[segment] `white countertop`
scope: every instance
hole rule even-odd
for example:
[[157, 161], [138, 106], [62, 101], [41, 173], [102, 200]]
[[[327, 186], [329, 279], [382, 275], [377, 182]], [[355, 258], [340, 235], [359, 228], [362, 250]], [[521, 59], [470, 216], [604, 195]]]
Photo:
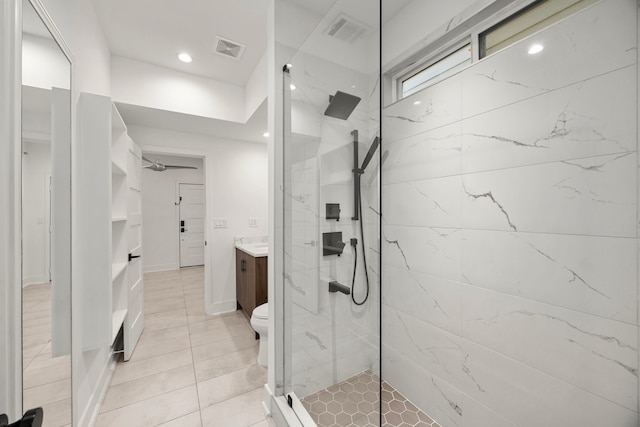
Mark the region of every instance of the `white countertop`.
[[236, 243], [235, 247], [250, 255], [254, 257], [263, 257], [268, 256], [268, 243]]

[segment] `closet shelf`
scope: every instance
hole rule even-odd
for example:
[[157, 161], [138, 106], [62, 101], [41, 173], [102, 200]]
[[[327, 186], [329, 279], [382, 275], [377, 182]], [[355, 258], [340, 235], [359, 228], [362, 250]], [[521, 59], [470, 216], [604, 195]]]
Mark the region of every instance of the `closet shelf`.
[[127, 266], [127, 262], [123, 262], [119, 263], [114, 263], [112, 266], [112, 281], [119, 277], [125, 270]]
[[117, 311], [113, 312], [112, 319], [112, 329], [111, 342], [113, 343], [115, 340], [119, 331], [123, 324], [127, 313], [127, 309], [117, 310]]
[[117, 175], [126, 175], [126, 172], [124, 168], [120, 164], [115, 162], [116, 161], [112, 161], [112, 174]]
[[117, 216], [112, 218], [112, 222], [120, 222], [128, 220], [126, 216]]

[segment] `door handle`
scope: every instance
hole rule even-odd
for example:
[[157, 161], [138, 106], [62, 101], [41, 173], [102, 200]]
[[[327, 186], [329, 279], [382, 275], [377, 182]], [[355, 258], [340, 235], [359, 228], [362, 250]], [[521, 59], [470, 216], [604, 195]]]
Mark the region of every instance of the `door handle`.
[[134, 255], [130, 253], [128, 255], [128, 261], [130, 262], [134, 259], [139, 258], [142, 256], [140, 255]]
[[241, 271], [244, 272], [246, 271], [245, 264], [246, 266], [246, 260], [242, 259], [244, 260], [241, 260]]

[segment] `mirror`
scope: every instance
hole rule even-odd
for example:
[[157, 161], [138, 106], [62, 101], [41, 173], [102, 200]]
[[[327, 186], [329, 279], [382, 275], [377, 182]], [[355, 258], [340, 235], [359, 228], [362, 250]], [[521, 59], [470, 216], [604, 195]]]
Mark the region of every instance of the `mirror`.
[[23, 0], [22, 63], [22, 318], [23, 356], [23, 411], [40, 406], [44, 411], [44, 426], [71, 426], [71, 152], [71, 63], [36, 9], [41, 11], [27, 0]]

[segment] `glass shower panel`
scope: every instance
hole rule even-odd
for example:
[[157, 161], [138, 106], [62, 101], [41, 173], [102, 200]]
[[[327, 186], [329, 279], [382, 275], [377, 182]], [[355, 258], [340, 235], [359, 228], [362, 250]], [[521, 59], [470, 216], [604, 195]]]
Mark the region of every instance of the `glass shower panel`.
[[301, 405], [294, 405], [301, 420], [311, 420], [319, 426], [379, 425], [380, 382], [379, 377], [379, 239], [379, 153], [377, 137], [379, 133], [379, 59], [377, 46], [379, 14], [363, 1], [337, 1], [301, 47], [290, 55], [289, 66], [283, 73], [284, 125], [284, 354], [284, 392]]
[[[425, 425], [456, 426], [638, 426], [638, 176], [637, 137], [638, 111], [637, 2], [633, 0], [603, 0], [470, 65], [458, 73], [408, 97], [384, 103], [382, 128], [386, 155], [382, 173], [383, 245], [382, 369], [384, 382], [396, 392], [383, 393], [384, 425], [398, 425], [394, 407], [399, 396], [407, 399]], [[470, 28], [496, 16], [497, 9], [483, 16], [484, 9], [453, 10], [450, 2], [411, 2], [386, 23], [383, 32], [383, 66], [390, 70], [407, 60], [398, 45], [408, 49], [417, 42], [445, 40], [462, 27]], [[420, 35], [401, 32], [410, 16], [429, 16]]]

